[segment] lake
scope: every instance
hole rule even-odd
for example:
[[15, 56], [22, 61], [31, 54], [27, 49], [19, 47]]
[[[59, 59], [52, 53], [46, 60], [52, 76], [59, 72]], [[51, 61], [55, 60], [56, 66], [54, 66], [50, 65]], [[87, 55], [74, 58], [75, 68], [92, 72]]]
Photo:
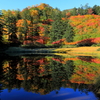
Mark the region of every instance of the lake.
[[68, 55], [64, 56], [50, 55], [43, 55], [39, 54], [35, 55], [30, 55], [24, 54], [26, 55], [16, 56], [2, 55], [0, 58], [0, 90], [1, 94], [0, 96], [0, 100], [99, 100], [100, 98], [100, 58], [96, 57], [88, 56], [74, 56]]

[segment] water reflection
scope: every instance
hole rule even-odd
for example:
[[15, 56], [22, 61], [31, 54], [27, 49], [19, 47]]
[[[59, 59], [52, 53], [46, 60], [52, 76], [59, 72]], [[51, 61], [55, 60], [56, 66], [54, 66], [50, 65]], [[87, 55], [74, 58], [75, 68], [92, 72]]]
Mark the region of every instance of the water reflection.
[[[1, 93], [4, 89], [8, 89], [9, 92], [11, 92], [15, 89], [19, 89], [19, 90], [23, 88], [25, 91], [34, 93], [38, 93], [42, 95], [50, 94], [53, 90], [57, 94], [59, 94], [59, 89], [60, 91], [61, 87], [66, 88], [71, 88], [76, 91], [80, 91], [80, 93], [84, 93], [87, 94], [91, 91], [98, 97], [99, 97], [100, 87], [100, 78], [99, 80], [100, 72], [100, 60], [99, 58], [87, 57], [88, 56], [70, 57], [52, 56], [42, 56], [44, 55], [38, 56], [37, 55], [31, 56], [16, 56], [18, 57], [11, 56], [13, 57], [9, 56], [5, 55], [6, 56], [2, 56], [2, 59], [0, 59], [0, 74], [1, 89]], [[66, 94], [66, 91], [65, 93], [62, 94]], [[80, 98], [79, 100], [81, 100]]]

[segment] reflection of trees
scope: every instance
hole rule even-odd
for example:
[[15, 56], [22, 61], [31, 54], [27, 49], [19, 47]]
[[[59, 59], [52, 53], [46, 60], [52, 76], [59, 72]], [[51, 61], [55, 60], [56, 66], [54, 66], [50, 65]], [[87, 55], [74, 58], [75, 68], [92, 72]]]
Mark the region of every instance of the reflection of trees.
[[68, 79], [71, 75], [74, 67], [73, 66], [73, 62], [71, 61], [67, 61], [66, 64], [63, 64], [59, 62], [51, 60], [48, 60], [44, 57], [36, 57], [22, 58], [22, 59], [18, 57], [13, 58], [15, 57], [8, 59], [8, 65], [7, 62], [3, 69], [3, 73], [4, 77], [5, 88], [8, 88], [10, 92], [10, 90], [15, 87], [19, 89], [19, 88], [23, 87], [26, 91], [32, 91], [38, 93], [45, 94], [50, 92], [51, 91], [57, 89], [55, 90], [61, 89], [59, 88], [63, 86], [66, 87], [66, 82], [68, 82]]
[[[3, 65], [0, 63], [1, 65], [1, 70], [0, 70], [2, 74], [3, 78], [1, 81], [4, 86], [4, 88], [8, 88], [9, 92], [12, 88], [19, 88], [17, 89], [23, 88], [27, 91], [29, 91], [37, 93], [46, 94], [54, 90], [58, 90], [62, 87], [70, 87], [74, 89], [74, 90], [78, 89], [82, 92], [88, 93], [87, 92], [94, 89], [92, 88], [95, 87], [97, 92], [97, 88], [100, 88], [100, 86], [97, 87], [91, 84], [80, 83], [74, 82], [73, 75], [78, 74], [76, 75], [81, 76], [81, 74], [79, 74], [79, 72], [82, 68], [82, 70], [86, 67], [79, 66], [81, 63], [83, 65], [87, 63], [85, 62], [84, 64], [83, 61], [79, 60], [71, 61], [73, 60], [66, 60], [66, 62], [62, 62], [61, 59], [63, 59], [64, 58], [56, 57], [47, 57], [47, 58], [43, 56], [42, 57], [36, 56], [37, 57], [33, 56], [34, 57], [24, 57], [22, 58], [18, 57], [14, 57], [10, 58], [6, 61], [5, 61]], [[50, 58], [60, 59], [60, 61], [60, 62], [53, 59]], [[90, 67], [92, 68], [91, 65], [88, 64], [87, 68]], [[90, 70], [88, 69], [86, 72], [87, 72]], [[81, 81], [79, 80], [77, 79], [77, 81]], [[78, 70], [78, 65], [79, 67], [79, 69]], [[0, 61], [1, 62], [3, 62], [4, 61]], [[83, 73], [82, 75], [84, 75]]]
[[3, 56], [5, 56], [0, 54], [0, 57], [3, 59], [0, 59], [0, 94], [2, 92], [2, 88], [3, 88], [2, 84], [3, 78], [3, 60], [4, 62]]
[[[45, 71], [44, 72], [40, 72], [38, 71], [41, 66], [41, 65], [36, 66], [35, 64], [35, 66], [31, 66], [31, 70], [31, 72], [33, 68], [32, 67], [34, 67], [34, 69], [32, 73], [34, 74], [32, 75], [31, 73], [31, 79], [27, 80], [29, 81], [24, 80], [23, 86], [25, 90], [30, 91], [32, 91], [38, 93], [38, 92], [42, 94], [46, 94], [50, 92], [51, 91], [55, 90], [59, 90], [62, 86], [65, 87], [66, 87], [66, 83], [68, 82], [68, 78], [71, 76], [74, 66], [73, 67], [73, 62], [71, 61], [67, 61], [66, 64], [63, 65], [63, 64], [52, 60], [51, 59], [50, 64], [42, 66], [43, 67]], [[33, 87], [35, 88], [30, 88]], [[35, 74], [34, 72], [35, 70]]]
[[71, 60], [68, 61], [64, 64], [54, 61], [52, 61], [51, 60], [50, 65], [52, 72], [51, 76], [52, 74], [52, 86], [56, 89], [60, 89], [60, 87], [65, 86], [66, 88], [66, 82], [68, 82], [68, 80], [73, 72], [74, 66], [73, 65], [73, 61], [69, 61]]
[[95, 93], [96, 97], [100, 98], [100, 77], [99, 75], [97, 79], [96, 77], [96, 80], [94, 81], [96, 81], [94, 85], [94, 87], [92, 91]]
[[[6, 62], [6, 63], [5, 64], [4, 62], [3, 69], [3, 80], [5, 84], [4, 85], [7, 89], [8, 87], [9, 92], [12, 88], [12, 87], [16, 86], [16, 87], [20, 87], [18, 86], [17, 86], [17, 82], [18, 84], [19, 85], [18, 80], [16, 80], [17, 70], [17, 66], [19, 61], [20, 61], [19, 57], [14, 58], [16, 57], [9, 58], [11, 57], [8, 57]], [[6, 64], [8, 62], [10, 63]]]
[[90, 56], [81, 56], [77, 58], [83, 61], [90, 62], [91, 62], [95, 63], [100, 64], [100, 58], [94, 58]]

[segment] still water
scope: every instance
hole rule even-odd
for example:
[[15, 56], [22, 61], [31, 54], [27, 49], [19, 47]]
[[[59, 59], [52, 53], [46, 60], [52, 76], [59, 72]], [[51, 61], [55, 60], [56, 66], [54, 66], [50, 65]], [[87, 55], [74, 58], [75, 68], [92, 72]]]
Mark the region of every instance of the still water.
[[66, 56], [66, 57], [51, 55], [30, 55], [16, 56], [12, 56], [4, 55], [0, 57], [0, 90], [1, 94], [0, 95], [0, 100], [99, 100], [100, 98], [100, 58], [88, 56]]

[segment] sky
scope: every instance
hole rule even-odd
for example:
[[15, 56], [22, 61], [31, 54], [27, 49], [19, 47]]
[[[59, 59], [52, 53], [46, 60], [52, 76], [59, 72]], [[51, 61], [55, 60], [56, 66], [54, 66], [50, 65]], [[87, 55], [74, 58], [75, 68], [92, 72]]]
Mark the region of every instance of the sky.
[[51, 7], [60, 9], [62, 11], [63, 10], [70, 9], [76, 7], [77, 8], [82, 6], [80, 5], [85, 6], [87, 4], [89, 5], [87, 6], [94, 7], [92, 6], [96, 5], [100, 6], [100, 0], [0, 0], [0, 10], [4, 10], [2, 9], [6, 10], [10, 9], [8, 10], [18, 10], [18, 9], [22, 10], [27, 7], [30, 6], [31, 7], [33, 5], [37, 5], [38, 3], [38, 5], [42, 3], [49, 4]]

